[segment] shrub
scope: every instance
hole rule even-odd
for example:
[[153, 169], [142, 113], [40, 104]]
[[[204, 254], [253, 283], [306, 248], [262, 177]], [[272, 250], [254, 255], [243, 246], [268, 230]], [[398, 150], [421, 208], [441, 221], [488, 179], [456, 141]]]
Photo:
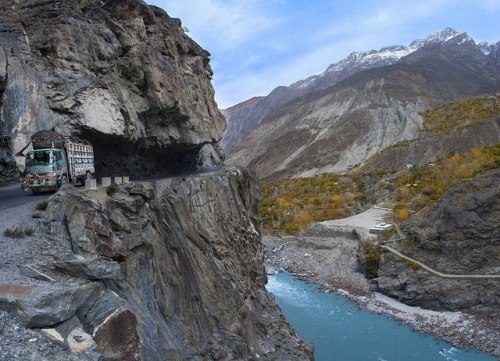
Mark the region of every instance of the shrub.
[[341, 196], [337, 194], [331, 197], [331, 201], [334, 205], [335, 207], [339, 208], [343, 205], [343, 201], [342, 196]]
[[303, 229], [307, 227], [307, 225], [311, 223], [313, 220], [313, 218], [309, 212], [305, 211], [304, 211], [294, 215], [294, 219], [295, 223], [299, 226], [299, 229]]
[[402, 209], [398, 211], [398, 218], [402, 220], [405, 220], [409, 218], [410, 214], [408, 210], [406, 209]]
[[403, 262], [409, 266], [407, 267], [409, 267], [414, 271], [416, 271], [420, 269], [420, 267], [417, 263], [412, 261], [404, 260]]
[[32, 236], [35, 232], [35, 230], [31, 227], [21, 228], [23, 227], [17, 227], [15, 228], [8, 228], [4, 230], [4, 236], [11, 238], [23, 238], [26, 236]]
[[106, 189], [106, 193], [110, 196], [114, 194], [119, 190], [119, 186], [115, 183], [113, 181]]
[[414, 237], [411, 238], [406, 240], [403, 245], [403, 249], [406, 251], [409, 251], [417, 247], [418, 242], [417, 241]]
[[46, 209], [48, 205], [48, 200], [44, 200], [36, 204], [35, 208], [38, 210], [46, 210]]
[[380, 261], [381, 256], [380, 247], [370, 242], [366, 241], [362, 243], [362, 248], [365, 255], [365, 274], [367, 278], [373, 278], [377, 277]]
[[380, 237], [383, 241], [387, 241], [391, 239], [393, 236], [397, 234], [397, 229], [394, 227], [391, 228], [386, 230], [382, 232], [381, 236]]

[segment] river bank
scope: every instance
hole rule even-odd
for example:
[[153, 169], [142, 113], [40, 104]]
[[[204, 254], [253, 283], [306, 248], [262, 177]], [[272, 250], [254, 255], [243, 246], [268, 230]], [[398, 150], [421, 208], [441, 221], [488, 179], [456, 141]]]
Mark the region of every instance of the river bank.
[[327, 292], [338, 292], [347, 296], [359, 306], [374, 312], [385, 314], [413, 327], [416, 332], [430, 333], [447, 341], [455, 346], [476, 348], [500, 358], [500, 347], [498, 343], [500, 335], [495, 317], [487, 319], [462, 312], [448, 312], [434, 311], [406, 305], [396, 300], [375, 292], [372, 285], [359, 270], [358, 258], [359, 240], [356, 236], [349, 236], [334, 232], [326, 235], [313, 228], [304, 235], [279, 237], [267, 234], [262, 237], [266, 252], [266, 262], [277, 269], [282, 268], [303, 280], [316, 283]]

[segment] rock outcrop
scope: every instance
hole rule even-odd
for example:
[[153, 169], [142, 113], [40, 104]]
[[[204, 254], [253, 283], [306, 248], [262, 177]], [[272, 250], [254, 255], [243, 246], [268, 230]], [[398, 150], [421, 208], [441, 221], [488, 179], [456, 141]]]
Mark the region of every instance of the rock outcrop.
[[158, 181], [105, 187], [83, 192], [72, 186], [63, 186], [50, 200], [47, 210], [47, 223], [56, 255], [54, 261], [40, 266], [55, 282], [38, 282], [31, 296], [0, 298], [1, 302], [19, 311], [28, 327], [54, 329], [68, 339], [73, 331], [90, 337], [81, 337], [90, 352], [100, 354], [107, 360], [248, 360], [258, 358], [278, 360], [312, 360], [312, 347], [300, 339], [284, 319], [270, 294], [264, 289], [267, 279], [263, 265], [264, 251], [260, 239], [260, 221], [257, 214], [258, 188], [252, 177], [239, 169], [229, 169], [188, 177], [170, 178]]
[[[208, 53], [186, 35], [179, 20], [171, 18], [162, 10], [138, 0], [44, 0], [16, 1], [0, 0], [0, 115], [2, 138], [0, 157], [0, 176], [4, 178], [16, 172], [12, 157], [25, 147], [33, 133], [42, 129], [53, 129], [65, 135], [76, 135], [90, 140], [94, 146], [97, 176], [129, 175], [131, 179], [155, 177], [156, 181], [102, 187], [95, 190], [81, 190], [69, 185], [61, 187], [48, 203], [44, 226], [37, 229], [30, 246], [5, 243], [16, 257], [1, 269], [0, 300], [2, 320], [9, 320], [5, 330], [22, 330], [12, 337], [1, 335], [0, 357], [17, 358], [27, 355], [42, 359], [70, 360], [254, 360], [259, 358], [278, 360], [308, 360], [313, 358], [313, 346], [302, 341], [284, 319], [272, 296], [264, 288], [267, 280], [263, 264], [264, 254], [260, 239], [260, 221], [257, 214], [258, 188], [253, 177], [245, 171], [223, 168], [223, 153], [218, 144], [226, 125], [214, 101]], [[42, 339], [32, 354], [30, 342]], [[65, 345], [51, 347], [46, 338]], [[43, 329], [36, 338], [30, 328]], [[17, 318], [26, 328], [17, 326]]]
[[[500, 227], [498, 221], [500, 214], [500, 171], [497, 169], [463, 182], [447, 191], [435, 204], [420, 211], [404, 224], [404, 229], [413, 238], [405, 246], [404, 253], [443, 273], [464, 275], [481, 274], [498, 274], [500, 270]], [[498, 279], [447, 279], [441, 278], [401, 260], [392, 254], [384, 253], [381, 258], [378, 274], [378, 286], [383, 293], [399, 299], [408, 304], [433, 309], [443, 309], [452, 311], [463, 310], [489, 317], [498, 316], [500, 301], [500, 283]]]
[[[27, 2], [1, 0], [0, 5], [0, 119], [2, 132], [10, 136], [9, 142], [11, 154], [16, 154], [28, 144], [33, 133], [42, 129], [54, 129], [66, 135], [80, 135], [94, 143], [96, 150], [96, 169], [99, 176], [119, 175], [124, 172], [137, 177], [159, 176], [196, 168], [200, 164], [220, 165], [223, 156], [218, 144], [225, 127], [225, 122], [214, 101], [208, 52], [201, 48], [184, 33], [180, 20], [169, 17], [162, 9], [147, 5], [141, 0], [84, 1], [80, 0], [60, 1], [35, 0]], [[12, 166], [12, 157], [5, 157], [2, 167]]]

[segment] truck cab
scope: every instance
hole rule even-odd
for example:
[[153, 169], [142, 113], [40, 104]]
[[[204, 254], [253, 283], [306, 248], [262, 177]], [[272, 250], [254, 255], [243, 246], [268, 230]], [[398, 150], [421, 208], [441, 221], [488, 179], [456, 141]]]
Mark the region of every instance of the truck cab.
[[68, 163], [64, 149], [58, 148], [52, 148], [48, 149], [39, 149], [28, 152], [26, 156], [26, 165], [25, 170], [26, 176], [23, 180], [22, 185], [23, 190], [27, 191], [31, 189], [33, 193], [37, 193], [41, 191], [45, 191], [56, 190], [63, 184], [68, 182]]
[[31, 190], [34, 194], [43, 191], [55, 191], [62, 185], [70, 182], [74, 183], [79, 182], [84, 185], [86, 179], [95, 177], [95, 173], [94, 154], [92, 145], [86, 140], [73, 136], [65, 137], [61, 134], [52, 130], [42, 130], [32, 135], [31, 142], [34, 149], [27, 153], [26, 158], [24, 176], [21, 180], [21, 188], [25, 191]]

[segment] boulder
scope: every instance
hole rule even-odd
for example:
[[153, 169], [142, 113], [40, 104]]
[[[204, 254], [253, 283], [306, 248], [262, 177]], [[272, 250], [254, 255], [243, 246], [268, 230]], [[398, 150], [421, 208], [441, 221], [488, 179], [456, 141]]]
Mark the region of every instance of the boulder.
[[119, 263], [105, 258], [97, 257], [87, 257], [87, 258], [58, 261], [53, 262], [53, 265], [59, 270], [63, 272], [67, 272], [73, 275], [93, 280], [104, 280], [109, 279], [119, 281], [123, 279], [123, 277]]

